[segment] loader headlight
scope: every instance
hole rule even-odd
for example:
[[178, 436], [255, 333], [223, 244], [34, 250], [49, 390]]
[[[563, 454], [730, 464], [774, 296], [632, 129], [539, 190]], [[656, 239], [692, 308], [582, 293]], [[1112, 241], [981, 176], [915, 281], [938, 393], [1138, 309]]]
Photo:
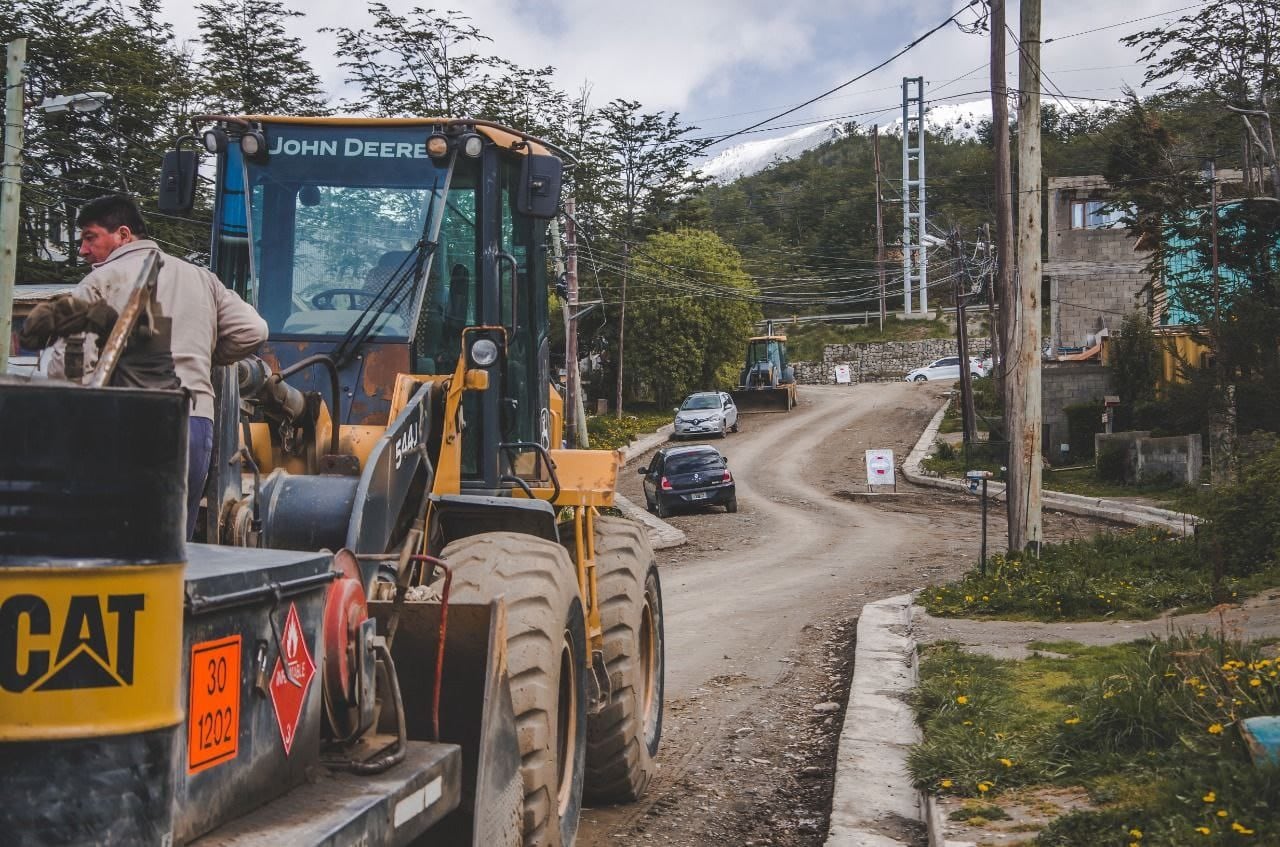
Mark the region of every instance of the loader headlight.
[[471, 362], [480, 367], [487, 367], [496, 362], [499, 353], [497, 344], [493, 340], [486, 338], [481, 338], [471, 345], [470, 354]]

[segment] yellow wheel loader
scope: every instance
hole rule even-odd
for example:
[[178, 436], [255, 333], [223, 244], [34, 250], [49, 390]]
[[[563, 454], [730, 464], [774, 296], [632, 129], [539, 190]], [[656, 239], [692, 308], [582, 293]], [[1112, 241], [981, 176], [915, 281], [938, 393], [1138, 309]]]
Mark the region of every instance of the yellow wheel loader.
[[[215, 159], [212, 269], [266, 318], [271, 338], [257, 356], [215, 372], [214, 452], [195, 543], [183, 544], [187, 404], [181, 393], [109, 387], [110, 356], [100, 361], [91, 386], [0, 381], [0, 746], [0, 827], [7, 845], [453, 844], [567, 847], [574, 842], [582, 801], [623, 802], [639, 797], [652, 777], [662, 724], [664, 645], [659, 570], [640, 526], [599, 513], [613, 503], [620, 453], [560, 449], [562, 406], [549, 386], [546, 223], [557, 211], [565, 152], [516, 130], [474, 119], [348, 119], [210, 115], [164, 159], [160, 208], [174, 215], [191, 211], [201, 148]], [[122, 316], [104, 350], [126, 350], [134, 326]], [[139, 279], [134, 297], [144, 303], [155, 277]]]

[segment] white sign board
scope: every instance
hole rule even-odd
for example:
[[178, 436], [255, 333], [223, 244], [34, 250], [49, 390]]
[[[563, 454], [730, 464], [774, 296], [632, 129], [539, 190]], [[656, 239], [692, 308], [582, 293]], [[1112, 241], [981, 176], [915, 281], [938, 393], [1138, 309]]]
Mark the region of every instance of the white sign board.
[[867, 482], [868, 486], [881, 485], [896, 485], [894, 463], [892, 450], [866, 450], [865, 454], [866, 458]]
[[835, 367], [835, 379], [837, 384], [847, 384], [851, 383], [851, 369], [849, 365], [845, 364], [840, 364]]

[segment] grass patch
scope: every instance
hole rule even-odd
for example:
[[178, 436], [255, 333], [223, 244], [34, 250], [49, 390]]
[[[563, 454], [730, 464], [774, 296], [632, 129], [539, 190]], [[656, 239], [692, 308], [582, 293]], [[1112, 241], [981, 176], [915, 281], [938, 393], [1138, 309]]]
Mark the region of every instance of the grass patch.
[[926, 589], [919, 600], [933, 616], [966, 617], [1051, 621], [1121, 619], [1149, 619], [1166, 611], [1203, 609], [1223, 601], [1235, 601], [1280, 582], [1280, 569], [1271, 563], [1247, 573], [1225, 574], [1217, 585], [1203, 545], [1194, 538], [1177, 538], [1151, 527], [1095, 535], [1094, 539], [1044, 545], [1039, 560], [1029, 555], [991, 555], [985, 573], [975, 568], [956, 581]]
[[632, 413], [625, 412], [620, 420], [612, 414], [588, 416], [587, 427], [591, 449], [615, 449], [626, 446], [639, 435], [655, 431], [660, 427], [672, 422], [674, 413], [641, 407]]
[[774, 327], [776, 332], [786, 335], [788, 359], [792, 361], [821, 361], [823, 346], [830, 344], [844, 344], [918, 340], [955, 337], [955, 330], [944, 320], [901, 320], [894, 316], [889, 316], [885, 323], [883, 332], [879, 329], [878, 320], [868, 325], [845, 325], [814, 322], [799, 324], [789, 324], [784, 321], [775, 321]]
[[1197, 487], [1175, 482], [1161, 482], [1138, 485], [1129, 485], [1101, 480], [1094, 467], [1084, 467], [1056, 470], [1046, 466], [1043, 485], [1045, 489], [1086, 496], [1119, 498], [1140, 496], [1150, 499], [1165, 507], [1197, 515], [1203, 507], [1201, 490]]
[[908, 766], [919, 788], [973, 799], [961, 809], [961, 820], [996, 819], [982, 813], [1002, 791], [1019, 786], [1083, 785], [1098, 808], [1074, 811], [1053, 821], [1037, 838], [1038, 845], [1280, 844], [1273, 809], [1280, 807], [1280, 768], [1254, 768], [1235, 726], [1242, 718], [1280, 711], [1280, 674], [1274, 644], [1238, 641], [1198, 633], [1104, 647], [1088, 647], [1066, 642], [1033, 645], [1065, 658], [1036, 657], [1019, 662], [969, 655], [953, 644], [934, 644], [924, 651], [914, 705], [926, 738], [909, 753]]
[[962, 478], [968, 470], [987, 470], [993, 473], [993, 479], [1000, 480], [1004, 478], [1004, 469], [1007, 453], [1007, 445], [1003, 442], [980, 441], [970, 444], [966, 449], [963, 445], [955, 446], [946, 441], [940, 440], [935, 443], [934, 453], [921, 462], [924, 471], [943, 477]]

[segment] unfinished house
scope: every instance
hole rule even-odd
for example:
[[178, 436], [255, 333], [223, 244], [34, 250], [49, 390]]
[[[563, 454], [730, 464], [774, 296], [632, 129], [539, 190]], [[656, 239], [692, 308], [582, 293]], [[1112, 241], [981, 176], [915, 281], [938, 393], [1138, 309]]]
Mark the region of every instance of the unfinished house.
[[1048, 281], [1050, 324], [1045, 342], [1052, 355], [1081, 353], [1096, 346], [1102, 330], [1117, 331], [1125, 315], [1150, 306], [1150, 279], [1143, 269], [1147, 256], [1135, 249], [1136, 241], [1119, 221], [1122, 212], [1108, 210], [1109, 188], [1103, 176], [1050, 177], [1046, 227], [1049, 245], [1043, 272]]

